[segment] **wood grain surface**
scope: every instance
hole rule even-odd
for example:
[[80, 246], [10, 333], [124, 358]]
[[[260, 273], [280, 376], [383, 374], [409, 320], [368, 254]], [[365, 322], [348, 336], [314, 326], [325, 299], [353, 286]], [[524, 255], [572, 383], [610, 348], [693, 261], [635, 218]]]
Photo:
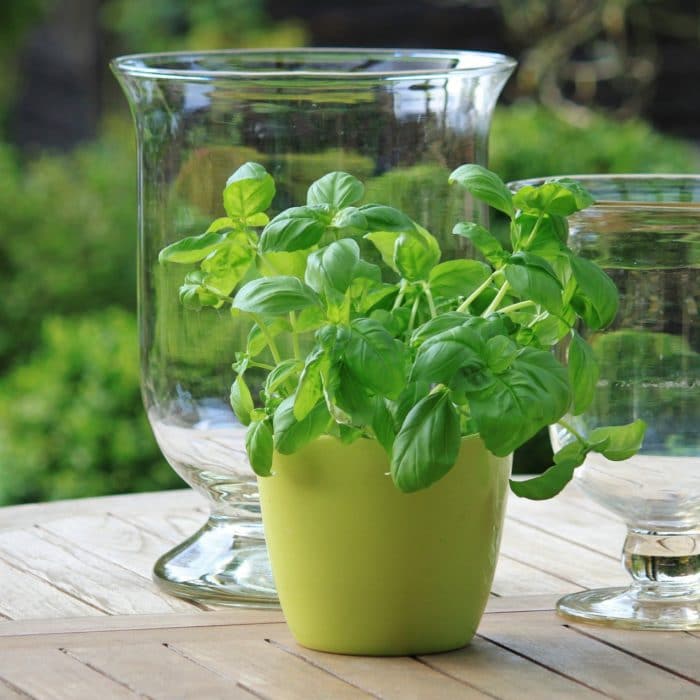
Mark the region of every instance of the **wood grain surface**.
[[492, 597], [475, 639], [467, 648], [444, 654], [418, 657], [377, 658], [330, 655], [302, 648], [292, 638], [279, 611], [216, 607], [170, 597], [157, 590], [151, 580], [151, 567], [158, 556], [198, 528], [206, 518], [206, 507], [191, 490], [89, 499], [0, 509], [0, 698], [109, 698], [260, 698], [269, 699], [360, 698], [443, 699], [460, 698], [650, 698], [700, 698], [700, 635], [692, 633], [633, 632], [567, 622], [553, 612], [558, 595], [583, 588], [626, 584], [626, 575], [618, 562], [625, 527], [571, 487], [557, 499], [539, 504], [511, 497]]

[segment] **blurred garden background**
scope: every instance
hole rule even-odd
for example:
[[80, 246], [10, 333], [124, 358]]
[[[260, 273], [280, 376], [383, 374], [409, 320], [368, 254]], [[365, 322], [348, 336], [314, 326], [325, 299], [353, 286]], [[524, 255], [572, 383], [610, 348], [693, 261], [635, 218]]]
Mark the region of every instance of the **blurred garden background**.
[[[0, 0], [0, 61], [4, 69], [0, 89], [0, 504], [177, 487], [184, 485], [160, 456], [144, 415], [139, 392], [135, 287], [136, 178], [134, 137], [126, 103], [108, 69], [108, 58], [123, 53], [167, 50], [317, 45], [485, 49], [513, 54], [521, 62], [497, 109], [491, 133], [490, 166], [505, 179], [583, 172], [699, 172], [700, 160], [700, 10], [696, 0], [419, 0], [415, 2], [318, 0]], [[543, 434], [515, 455], [519, 471], [537, 471], [547, 466], [550, 452]]]

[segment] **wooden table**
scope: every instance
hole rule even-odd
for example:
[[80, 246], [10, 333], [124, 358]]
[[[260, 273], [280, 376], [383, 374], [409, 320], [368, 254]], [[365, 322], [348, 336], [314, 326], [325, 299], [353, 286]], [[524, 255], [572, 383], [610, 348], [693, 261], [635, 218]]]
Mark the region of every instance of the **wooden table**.
[[559, 594], [587, 587], [624, 584], [627, 578], [618, 562], [623, 526], [571, 488], [551, 502], [533, 503], [512, 497], [490, 604], [474, 641], [465, 649], [443, 655], [387, 659], [339, 656], [312, 652], [294, 644], [278, 611], [212, 608], [159, 594], [149, 576], [155, 558], [205, 521], [205, 508], [194, 493], [186, 491], [111, 497], [0, 509], [0, 698], [299, 698], [429, 698], [563, 698], [606, 697], [643, 699], [700, 698], [700, 634], [622, 631], [568, 623], [552, 611]]

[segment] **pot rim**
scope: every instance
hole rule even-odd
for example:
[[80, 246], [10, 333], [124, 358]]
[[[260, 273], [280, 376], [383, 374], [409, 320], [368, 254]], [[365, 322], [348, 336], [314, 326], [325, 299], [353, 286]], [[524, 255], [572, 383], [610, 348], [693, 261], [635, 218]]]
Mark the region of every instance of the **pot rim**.
[[[304, 79], [317, 80], [342, 79], [351, 81], [446, 78], [452, 76], [476, 76], [510, 73], [518, 63], [507, 55], [494, 52], [454, 50], [314, 47], [283, 49], [230, 49], [186, 52], [182, 51], [132, 54], [116, 57], [109, 63], [114, 71], [131, 77], [191, 80], [232, 78], [245, 79]], [[319, 61], [352, 62], [357, 64], [346, 70], [316, 68], [301, 70], [297, 67], [269, 70], [252, 68], [212, 69], [196, 67], [198, 62], [217, 60], [253, 59], [266, 57], [275, 60], [298, 60], [303, 56]], [[416, 67], [405, 69], [383, 69], [379, 66], [369, 65], [370, 70], [362, 70], [363, 64], [356, 63], [361, 57], [364, 62], [394, 60], [408, 64], [421, 62]], [[433, 61], [436, 67], [425, 67], [425, 63]], [[182, 65], [173, 68], [172, 62]]]

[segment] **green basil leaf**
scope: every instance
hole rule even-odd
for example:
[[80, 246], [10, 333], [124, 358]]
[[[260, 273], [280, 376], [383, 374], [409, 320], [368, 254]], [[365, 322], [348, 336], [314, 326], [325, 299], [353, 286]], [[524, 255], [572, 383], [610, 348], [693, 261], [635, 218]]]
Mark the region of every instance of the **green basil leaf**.
[[452, 233], [469, 239], [484, 257], [497, 268], [501, 267], [508, 259], [509, 255], [495, 236], [482, 226], [472, 222], [460, 222], [454, 226]]
[[399, 235], [394, 246], [394, 264], [404, 278], [411, 281], [427, 278], [430, 271], [440, 260], [440, 249], [433, 237], [428, 234], [429, 238], [416, 232], [407, 232]]
[[554, 459], [555, 463], [540, 475], [529, 479], [520, 481], [510, 480], [510, 488], [515, 495], [533, 500], [541, 500], [548, 499], [556, 495], [571, 481], [575, 469], [583, 463], [587, 452], [575, 443], [571, 443], [556, 454]]
[[375, 285], [370, 285], [368, 289], [374, 288], [380, 284], [382, 280], [382, 272], [378, 265], [359, 259], [356, 263], [354, 268], [353, 275], [357, 281], [370, 281], [378, 284]]
[[267, 336], [274, 338], [282, 332], [287, 332], [291, 330], [290, 326], [286, 318], [277, 317], [270, 320], [264, 320], [265, 332], [265, 334], [257, 323], [253, 324], [248, 334], [246, 345], [246, 351], [249, 358], [256, 358], [268, 345], [268, 340]]
[[305, 333], [319, 329], [326, 321], [326, 317], [323, 309], [318, 306], [311, 306], [302, 310], [297, 317], [295, 325], [295, 331], [298, 333]]
[[549, 214], [566, 217], [593, 204], [593, 198], [579, 183], [569, 179], [563, 178], [556, 181], [550, 181], [536, 187], [528, 185], [521, 188], [513, 196], [513, 203], [515, 207], [527, 211], [543, 212]]
[[319, 242], [325, 231], [330, 219], [326, 213], [318, 209], [307, 206], [287, 208], [271, 220], [263, 230], [259, 242], [261, 253], [276, 252], [288, 252], [308, 249]]
[[293, 409], [294, 417], [299, 421], [303, 420], [324, 397], [323, 386], [323, 375], [330, 363], [328, 355], [323, 348], [315, 348], [307, 357], [304, 368], [301, 374], [295, 396]]
[[349, 235], [358, 235], [367, 231], [368, 227], [366, 216], [356, 207], [350, 206], [342, 209], [335, 214], [331, 222], [330, 226]]
[[204, 259], [208, 255], [226, 242], [228, 233], [218, 233], [214, 231], [195, 236], [185, 238], [166, 247], [160, 251], [158, 258], [160, 263], [166, 262], [181, 263], [193, 263]]
[[426, 381], [417, 381], [413, 382], [409, 382], [396, 400], [384, 400], [392, 417], [394, 432], [399, 430], [410, 410], [421, 400], [429, 394], [431, 387], [430, 383]]
[[274, 428], [274, 443], [276, 450], [282, 454], [292, 454], [325, 432], [330, 420], [330, 415], [324, 401], [319, 402], [308, 414], [303, 420], [299, 421], [294, 417], [294, 408], [295, 396], [290, 396], [281, 402], [274, 414], [273, 422]]
[[456, 182], [467, 189], [473, 196], [489, 205], [513, 218], [514, 210], [511, 193], [501, 179], [496, 174], [477, 164], [465, 164], [453, 171], [449, 178], [450, 183]]
[[263, 227], [267, 225], [270, 220], [268, 215], [264, 212], [259, 212], [249, 216], [246, 220], [246, 225], [249, 227]]
[[388, 284], [382, 284], [366, 278], [358, 278], [353, 281], [350, 288], [350, 293], [355, 305], [356, 311], [363, 314], [367, 314], [376, 308], [390, 308], [398, 292], [398, 285]]
[[210, 224], [205, 233], [215, 232], [218, 233], [230, 232], [236, 229], [240, 229], [240, 224], [229, 217], [221, 217], [216, 219]]
[[370, 241], [376, 248], [380, 254], [384, 263], [393, 270], [398, 273], [399, 271], [394, 260], [394, 255], [395, 245], [401, 233], [383, 231], [379, 231], [367, 234], [363, 237]]
[[267, 396], [280, 396], [285, 398], [291, 395], [296, 389], [302, 364], [300, 360], [292, 358], [280, 361], [268, 374], [265, 380], [264, 389]]
[[263, 255], [258, 255], [256, 262], [258, 270], [262, 276], [266, 277], [283, 275], [296, 277], [303, 281], [308, 255], [308, 251], [304, 250], [299, 251], [285, 252], [267, 252]]
[[229, 178], [223, 193], [224, 207], [228, 216], [234, 219], [246, 219], [265, 210], [270, 206], [275, 194], [275, 186], [273, 178], [267, 172], [264, 167], [256, 163], [248, 162], [236, 170]]
[[425, 488], [442, 478], [454, 465], [459, 451], [460, 443], [459, 420], [455, 409], [446, 393], [438, 393], [427, 396], [416, 404], [408, 414], [393, 443], [391, 465], [391, 476], [395, 484], [401, 491], [409, 493]]
[[482, 392], [495, 383], [496, 379], [495, 373], [484, 363], [481, 364], [473, 363], [457, 370], [453, 375], [447, 384], [450, 388], [453, 401], [458, 404], [463, 405], [470, 403], [468, 397], [475, 392]]
[[517, 324], [513, 323], [508, 317], [500, 314], [490, 314], [487, 318], [473, 317], [468, 320], [467, 325], [479, 334], [482, 339], [486, 341], [497, 336], [510, 336], [514, 334], [518, 328]]
[[337, 426], [338, 436], [342, 443], [347, 444], [351, 444], [364, 435], [362, 429], [343, 424], [338, 424]]
[[572, 415], [579, 415], [585, 411], [594, 399], [596, 387], [599, 375], [599, 370], [593, 350], [579, 334], [574, 331], [568, 348], [568, 365], [569, 379], [573, 394], [572, 401]]
[[468, 394], [470, 409], [480, 434], [489, 450], [498, 456], [507, 456], [544, 427], [559, 420], [569, 406], [570, 396], [567, 372], [548, 351], [528, 347], [521, 350], [508, 369], [495, 377], [495, 381], [485, 389]]
[[521, 251], [511, 256], [508, 263], [505, 267], [505, 276], [514, 291], [521, 297], [535, 302], [554, 314], [560, 313], [562, 309], [562, 287], [557, 275], [547, 261], [540, 257], [525, 251]]
[[554, 463], [559, 464], [566, 462], [575, 463], [577, 467], [583, 463], [589, 451], [588, 447], [579, 440], [575, 439], [562, 447], [558, 452], [554, 454], [553, 459]]
[[245, 235], [241, 234], [231, 239], [208, 255], [201, 263], [201, 270], [206, 274], [205, 281], [207, 286], [214, 289], [224, 296], [228, 296], [249, 270], [254, 260], [254, 252], [248, 243]]
[[496, 374], [500, 374], [507, 370], [515, 359], [519, 351], [517, 345], [508, 337], [499, 335], [489, 338], [486, 344], [486, 359], [489, 369]]
[[251, 466], [256, 474], [261, 477], [265, 477], [270, 475], [271, 471], [273, 451], [273, 436], [267, 419], [251, 422], [248, 428], [245, 441], [246, 449]]
[[353, 417], [350, 413], [340, 406], [340, 402], [338, 396], [340, 392], [341, 378], [341, 368], [346, 374], [347, 371], [337, 358], [333, 358], [323, 382], [323, 389], [326, 406], [332, 418], [338, 426], [343, 425], [347, 426], [358, 427]]
[[355, 277], [355, 270], [360, 258], [359, 245], [352, 239], [346, 238], [335, 242], [309, 255], [306, 268], [305, 277], [306, 283], [319, 294], [326, 294], [329, 290], [333, 290], [341, 294], [345, 293]]
[[371, 426], [376, 438], [382, 446], [389, 456], [391, 455], [394, 439], [395, 441], [395, 430], [393, 417], [386, 400], [377, 398], [374, 404], [375, 409], [372, 418]]
[[395, 338], [399, 336], [403, 329], [401, 323], [394, 312], [384, 309], [379, 308], [371, 312], [369, 317], [379, 323]]
[[483, 340], [470, 328], [466, 325], [446, 330], [428, 339], [419, 347], [411, 372], [411, 381], [421, 380], [438, 383], [447, 383], [460, 368], [478, 372], [485, 370], [486, 365], [484, 358], [485, 352]]
[[430, 319], [413, 331], [410, 341], [412, 346], [417, 347], [430, 338], [452, 328], [456, 328], [465, 324], [472, 316], [466, 313], [455, 311], [450, 311], [438, 315], [434, 318]]
[[230, 403], [235, 415], [244, 426], [250, 425], [250, 414], [254, 407], [252, 396], [243, 376], [239, 374], [232, 384], [230, 394]]
[[364, 196], [364, 185], [350, 174], [343, 172], [330, 172], [315, 182], [308, 188], [307, 199], [307, 205], [327, 204], [334, 210], [338, 210], [358, 202]]
[[328, 395], [332, 402], [342, 413], [344, 417], [340, 422], [346, 422], [356, 426], [364, 426], [372, 424], [376, 402], [382, 399], [369, 394], [367, 389], [356, 379], [345, 365], [336, 365], [333, 380]]
[[566, 445], [554, 455], [554, 465], [538, 476], [524, 481], [510, 481], [511, 490], [518, 496], [534, 500], [541, 500], [550, 498], [558, 494], [569, 482], [573, 476], [574, 470], [583, 463], [588, 452], [587, 448], [577, 440]]
[[644, 439], [646, 428], [646, 423], [639, 419], [627, 425], [595, 428], [588, 437], [588, 441], [593, 445], [592, 449], [603, 454], [608, 459], [614, 461], [621, 461], [630, 458], [640, 450]]
[[607, 327], [614, 319], [617, 313], [618, 305], [618, 293], [615, 284], [605, 272], [592, 261], [571, 254], [569, 259], [572, 271], [577, 284], [577, 289], [571, 301], [571, 305], [591, 329], [598, 330]]
[[[575, 320], [575, 315], [572, 310], [566, 309], [561, 316], [547, 315], [543, 318], [534, 322], [529, 329], [522, 329], [531, 331], [533, 338], [541, 348], [549, 348], [553, 346], [568, 335]], [[523, 338], [523, 344], [528, 344]]]
[[[517, 233], [517, 238], [512, 241], [514, 250], [524, 244], [526, 250], [551, 261], [558, 257], [565, 248], [568, 237], [568, 225], [566, 217], [551, 215], [544, 215], [541, 219], [539, 215], [520, 212], [515, 218], [516, 225], [511, 228], [511, 232]], [[535, 225], [537, 229], [532, 236]]]
[[428, 279], [432, 294], [436, 297], [445, 297], [452, 298], [461, 296], [466, 297], [478, 288], [491, 274], [490, 268], [479, 260], [457, 259], [440, 263], [431, 269]]
[[255, 314], [269, 314], [278, 315], [302, 309], [306, 307], [319, 304], [318, 298], [314, 291], [295, 277], [287, 276], [279, 276], [254, 279], [240, 288], [233, 301], [233, 307], [242, 311]]
[[348, 369], [358, 382], [371, 391], [382, 396], [397, 397], [405, 385], [405, 374], [404, 369], [405, 359], [403, 346], [396, 343], [390, 333], [378, 322], [369, 318], [362, 318], [352, 321], [350, 333], [344, 353], [344, 360]]
[[365, 218], [368, 232], [395, 232], [399, 233], [414, 230], [415, 224], [407, 215], [395, 208], [388, 206], [376, 204], [367, 204], [358, 208]]
[[205, 307], [220, 307], [223, 302], [220, 296], [209, 290], [204, 286], [205, 276], [200, 270], [195, 270], [187, 274], [185, 278], [184, 283], [179, 290], [179, 299], [185, 308], [196, 310]]
[[315, 338], [319, 345], [327, 350], [332, 362], [339, 362], [350, 338], [350, 332], [348, 328], [331, 324], [327, 324], [318, 329], [315, 335]]
[[234, 353], [235, 360], [232, 364], [232, 369], [238, 374], [242, 374], [246, 372], [248, 368], [251, 357], [247, 353], [239, 352]]

